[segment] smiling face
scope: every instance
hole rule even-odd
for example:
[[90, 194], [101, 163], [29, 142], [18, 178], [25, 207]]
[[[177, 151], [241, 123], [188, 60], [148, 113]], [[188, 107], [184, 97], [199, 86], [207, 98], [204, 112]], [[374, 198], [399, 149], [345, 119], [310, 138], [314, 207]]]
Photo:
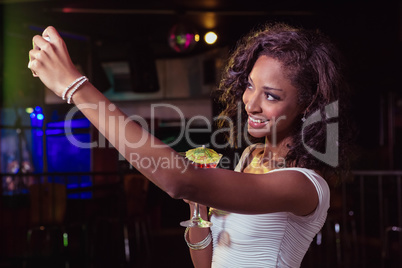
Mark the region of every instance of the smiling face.
[[258, 138], [266, 137], [269, 139], [275, 138], [277, 143], [290, 136], [294, 120], [300, 120], [301, 116], [302, 110], [298, 103], [298, 93], [296, 88], [291, 84], [290, 80], [286, 77], [282, 68], [282, 64], [276, 59], [266, 56], [260, 56], [256, 62], [249, 76], [247, 88], [243, 94], [243, 100], [248, 117], [248, 131], [251, 136]]

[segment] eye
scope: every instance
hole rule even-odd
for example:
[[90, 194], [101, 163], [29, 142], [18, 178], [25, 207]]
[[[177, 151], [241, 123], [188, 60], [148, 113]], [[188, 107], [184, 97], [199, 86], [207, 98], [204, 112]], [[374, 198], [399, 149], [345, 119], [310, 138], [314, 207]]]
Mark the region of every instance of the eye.
[[253, 87], [250, 82], [247, 82], [246, 87], [246, 89], [253, 89]]
[[275, 95], [268, 92], [266, 92], [264, 93], [267, 99], [267, 100], [272, 101], [276, 101], [280, 99], [279, 97]]

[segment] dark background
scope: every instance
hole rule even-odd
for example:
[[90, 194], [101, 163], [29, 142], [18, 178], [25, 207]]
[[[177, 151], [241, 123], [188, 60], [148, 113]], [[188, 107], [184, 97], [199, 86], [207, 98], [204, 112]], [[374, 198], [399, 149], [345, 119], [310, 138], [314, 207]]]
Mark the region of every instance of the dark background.
[[[396, 168], [400, 161], [399, 150], [401, 143], [398, 138], [400, 130], [399, 107], [401, 60], [401, 4], [397, 1], [224, 1], [214, 0], [208, 1], [101, 1], [6, 1], [1, 7], [3, 11], [3, 43], [14, 42], [12, 54], [13, 65], [4, 70], [2, 95], [4, 107], [12, 105], [31, 105], [43, 102], [43, 93], [40, 82], [31, 78], [30, 73], [26, 70], [27, 52], [30, 48], [32, 35], [40, 33], [48, 25], [53, 25], [63, 33], [74, 61], [92, 66], [92, 82], [102, 90], [108, 85], [99, 67], [101, 61], [126, 58], [137, 59], [148, 62], [155, 58], [172, 58], [187, 57], [203, 53], [216, 47], [233, 48], [237, 40], [251, 29], [266, 22], [281, 21], [313, 29], [318, 29], [330, 36], [342, 51], [347, 61], [347, 73], [354, 90], [352, 101], [353, 111], [351, 116], [356, 122], [360, 132], [357, 140], [368, 159], [356, 165], [363, 168]], [[179, 22], [193, 26], [201, 35], [209, 30], [215, 30], [219, 35], [218, 41], [212, 48], [200, 41], [191, 52], [179, 54], [173, 51], [167, 43], [167, 34], [172, 26]], [[91, 63], [87, 62], [87, 54], [91, 55]], [[143, 53], [146, 47], [149, 53]], [[138, 68], [148, 67], [144, 65]]]
[[[357, 143], [359, 156], [352, 168], [356, 170], [401, 170], [402, 158], [402, 99], [401, 78], [402, 6], [399, 1], [339, 1], [331, 0], [301, 1], [291, 0], [279, 1], [179, 0], [115, 1], [94, 0], [72, 1], [0, 1], [0, 9], [2, 21], [1, 34], [1, 108], [23, 107], [39, 105], [44, 107], [47, 118], [56, 110], [60, 119], [71, 107], [63, 105], [45, 105], [45, 93], [41, 81], [33, 78], [27, 66], [28, 62], [28, 52], [31, 48], [33, 35], [40, 34], [46, 26], [53, 25], [60, 31], [65, 39], [74, 62], [78, 63], [91, 73], [91, 81], [103, 92], [108, 86], [99, 62], [127, 59], [150, 62], [157, 58], [184, 59], [205, 53], [216, 48], [227, 48], [229, 52], [235, 45], [237, 40], [251, 29], [265, 23], [278, 21], [321, 31], [328, 35], [339, 47], [347, 60], [347, 75], [353, 89], [351, 118], [355, 121], [358, 131]], [[180, 200], [172, 200], [154, 186], [150, 186], [151, 204], [160, 210], [151, 215], [159, 228], [155, 238], [151, 263], [156, 267], [191, 267], [186, 247], [182, 239], [182, 228], [177, 228], [178, 223], [187, 212], [187, 206]], [[25, 233], [19, 231], [27, 227], [23, 221], [27, 221], [27, 206], [16, 209], [2, 202], [1, 234], [5, 237], [1, 245], [0, 267], [20, 267]], [[94, 238], [95, 257], [89, 265], [85, 256], [72, 267], [98, 267], [123, 266], [121, 235], [113, 222], [103, 223], [96, 228], [99, 235]], [[167, 37], [170, 28], [178, 22], [193, 26], [201, 35], [209, 30], [215, 30], [219, 36], [218, 42], [211, 47], [200, 41], [192, 51], [185, 53], [176, 53], [168, 46]], [[75, 220], [81, 217], [89, 222], [107, 211], [118, 212], [120, 203], [113, 201], [114, 208], [106, 198], [104, 204], [98, 203], [95, 207], [75, 201], [70, 202], [67, 216]], [[116, 171], [128, 169], [124, 164], [109, 160], [118, 157], [114, 150], [94, 151], [95, 171]], [[334, 257], [332, 250], [330, 258], [309, 254], [305, 261], [306, 267], [323, 267], [316, 264], [327, 264], [330, 268]], [[175, 129], [166, 128], [158, 134], [162, 137], [174, 135]], [[140, 69], [153, 68], [145, 64], [136, 67]], [[120, 189], [109, 188], [116, 195]], [[214, 105], [214, 116], [220, 108]], [[71, 241], [76, 242], [73, 229]], [[203, 136], [195, 138], [199, 140], [210, 138]], [[136, 253], [143, 257], [145, 253], [141, 251]], [[314, 254], [324, 253], [317, 250]], [[368, 267], [380, 267], [376, 264]], [[149, 267], [139, 265], [131, 267]]]

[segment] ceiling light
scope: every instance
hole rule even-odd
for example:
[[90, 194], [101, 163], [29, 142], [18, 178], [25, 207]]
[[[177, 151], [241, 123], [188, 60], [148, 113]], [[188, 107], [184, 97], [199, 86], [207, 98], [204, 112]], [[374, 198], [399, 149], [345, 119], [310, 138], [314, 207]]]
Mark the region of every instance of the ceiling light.
[[215, 43], [218, 37], [216, 33], [212, 31], [205, 33], [204, 39], [206, 43], [211, 45]]

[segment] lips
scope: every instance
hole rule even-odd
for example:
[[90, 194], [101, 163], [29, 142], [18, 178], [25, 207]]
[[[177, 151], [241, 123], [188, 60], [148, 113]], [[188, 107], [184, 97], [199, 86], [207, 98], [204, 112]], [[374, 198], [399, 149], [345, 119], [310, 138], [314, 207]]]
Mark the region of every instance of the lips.
[[248, 123], [251, 127], [256, 128], [262, 128], [266, 126], [268, 124], [269, 120], [258, 119], [250, 117], [248, 119]]

